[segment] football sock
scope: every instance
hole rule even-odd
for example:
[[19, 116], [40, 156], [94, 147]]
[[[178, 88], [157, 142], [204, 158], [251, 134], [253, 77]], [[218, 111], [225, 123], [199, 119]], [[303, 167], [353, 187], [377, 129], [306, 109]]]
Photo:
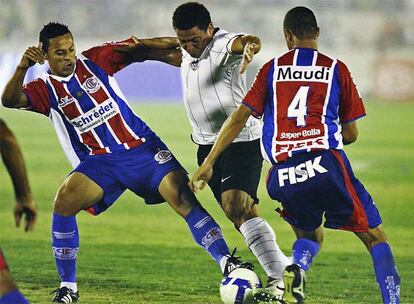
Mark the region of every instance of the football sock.
[[293, 262], [298, 265], [305, 271], [307, 271], [310, 267], [312, 263], [313, 259], [317, 254], [319, 250], [319, 246], [320, 247], [318, 243], [307, 239], [300, 239], [296, 240], [293, 246]]
[[276, 236], [271, 226], [263, 218], [255, 217], [243, 223], [239, 229], [243, 236], [250, 250], [256, 257], [268, 276], [277, 279], [283, 279], [283, 272], [286, 266], [290, 264], [290, 260], [284, 254], [276, 243]]
[[378, 283], [381, 290], [382, 297], [383, 303], [390, 304], [400, 304], [400, 278], [396, 268], [392, 252], [390, 246], [386, 243], [381, 243], [372, 247], [371, 254], [374, 266], [376, 278]]
[[0, 297], [0, 303], [3, 304], [27, 304], [29, 303], [24, 297], [18, 290], [14, 290], [4, 295], [5, 296]]
[[229, 255], [229, 250], [227, 245], [223, 237], [220, 227], [208, 213], [207, 211], [197, 206], [195, 206], [185, 218], [194, 239], [197, 243], [207, 251], [220, 266], [224, 270], [220, 262], [224, 256]]
[[[52, 245], [58, 273], [61, 278], [62, 283], [70, 282], [75, 284], [76, 280], [76, 259], [79, 247], [79, 234], [76, 220], [76, 216], [64, 216], [54, 213], [53, 212], [52, 227]], [[69, 287], [76, 292], [76, 283], [75, 286]]]

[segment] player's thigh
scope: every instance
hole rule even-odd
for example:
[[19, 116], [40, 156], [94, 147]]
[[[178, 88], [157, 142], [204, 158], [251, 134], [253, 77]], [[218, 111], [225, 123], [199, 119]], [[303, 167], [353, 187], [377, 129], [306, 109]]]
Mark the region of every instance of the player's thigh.
[[261, 175], [263, 160], [260, 149], [260, 144], [259, 140], [254, 140], [256, 141], [234, 143], [225, 150], [220, 161], [220, 170], [221, 174], [220, 179], [221, 184], [220, 189], [221, 193], [224, 193], [230, 190], [239, 190], [248, 194], [254, 202], [258, 203], [257, 191]]
[[64, 215], [71, 215], [75, 214], [81, 210], [86, 209], [102, 199], [104, 193], [102, 188], [85, 174], [78, 172], [74, 172], [68, 176], [59, 189], [56, 195], [55, 202], [55, 212]]
[[163, 178], [159, 186], [158, 190], [161, 195], [177, 213], [184, 217], [190, 212], [192, 208], [198, 204], [198, 202], [194, 194], [190, 189], [188, 185], [189, 180], [187, 175], [184, 169], [177, 169], [166, 174]]

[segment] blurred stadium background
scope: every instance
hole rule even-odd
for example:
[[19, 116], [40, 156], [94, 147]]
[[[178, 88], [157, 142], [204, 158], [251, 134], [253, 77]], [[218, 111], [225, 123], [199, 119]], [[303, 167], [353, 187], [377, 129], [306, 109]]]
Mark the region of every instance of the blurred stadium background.
[[[214, 24], [230, 31], [252, 33], [262, 38], [263, 49], [254, 61], [248, 73], [250, 82], [260, 66], [269, 59], [285, 51], [285, 44], [281, 29], [284, 15], [294, 5], [306, 5], [314, 10], [321, 28], [320, 49], [325, 52], [345, 61], [349, 66], [363, 96], [385, 100], [414, 100], [414, 9], [414, 0], [216, 0], [202, 1], [209, 9]], [[171, 16], [176, 6], [183, 2], [175, 0], [78, 0], [67, 1], [36, 0], [0, 0], [0, 93], [24, 50], [31, 45], [37, 45], [39, 31], [45, 23], [57, 20], [68, 25], [75, 37], [77, 50], [81, 51], [93, 46], [107, 41], [123, 39], [131, 35], [146, 37], [174, 34], [171, 23]], [[134, 101], [179, 101], [181, 96], [181, 86], [179, 78], [179, 70], [160, 63], [149, 62], [130, 67], [117, 75], [127, 96]], [[29, 78], [35, 77], [45, 68], [38, 66], [29, 73]]]

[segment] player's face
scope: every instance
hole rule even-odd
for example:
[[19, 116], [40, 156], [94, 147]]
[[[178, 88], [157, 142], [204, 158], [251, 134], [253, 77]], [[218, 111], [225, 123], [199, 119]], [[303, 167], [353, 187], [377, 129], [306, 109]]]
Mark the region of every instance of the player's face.
[[214, 28], [212, 24], [210, 24], [206, 31], [202, 30], [197, 27], [192, 28], [187, 30], [183, 30], [175, 29], [178, 39], [182, 48], [188, 52], [191, 56], [195, 58], [199, 58], [203, 52], [205, 48], [211, 40], [213, 36], [214, 32]]
[[47, 57], [49, 64], [50, 70], [52, 74], [57, 76], [64, 77], [71, 75], [74, 71], [76, 59], [76, 55], [74, 43], [72, 35], [68, 33], [61, 36], [56, 37], [49, 40], [49, 46], [47, 52]]

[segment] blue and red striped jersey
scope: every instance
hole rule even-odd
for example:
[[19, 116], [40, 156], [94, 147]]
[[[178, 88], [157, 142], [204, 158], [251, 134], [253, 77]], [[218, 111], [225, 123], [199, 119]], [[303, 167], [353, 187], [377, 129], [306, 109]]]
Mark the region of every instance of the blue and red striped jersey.
[[28, 110], [44, 114], [50, 118], [54, 126], [60, 142], [72, 166], [76, 167], [86, 156], [107, 153], [131, 148], [139, 145], [144, 142], [146, 137], [155, 135], [150, 128], [135, 114], [129, 106], [116, 81], [112, 75], [129, 64], [128, 57], [114, 50], [115, 47], [127, 41], [108, 43], [87, 50], [77, 57], [76, 66], [73, 74], [66, 77], [60, 77], [46, 73], [40, 78], [27, 84], [23, 89], [30, 102]]
[[263, 116], [263, 125], [261, 145], [264, 158], [274, 164], [285, 160], [299, 153], [328, 149], [343, 149], [341, 129], [341, 124], [353, 121], [365, 115], [364, 105], [348, 69], [344, 63], [336, 59], [331, 58], [313, 49], [305, 48], [295, 48], [282, 55], [267, 62], [259, 71], [251, 88], [245, 97], [243, 103], [252, 110], [253, 115], [259, 118]]

